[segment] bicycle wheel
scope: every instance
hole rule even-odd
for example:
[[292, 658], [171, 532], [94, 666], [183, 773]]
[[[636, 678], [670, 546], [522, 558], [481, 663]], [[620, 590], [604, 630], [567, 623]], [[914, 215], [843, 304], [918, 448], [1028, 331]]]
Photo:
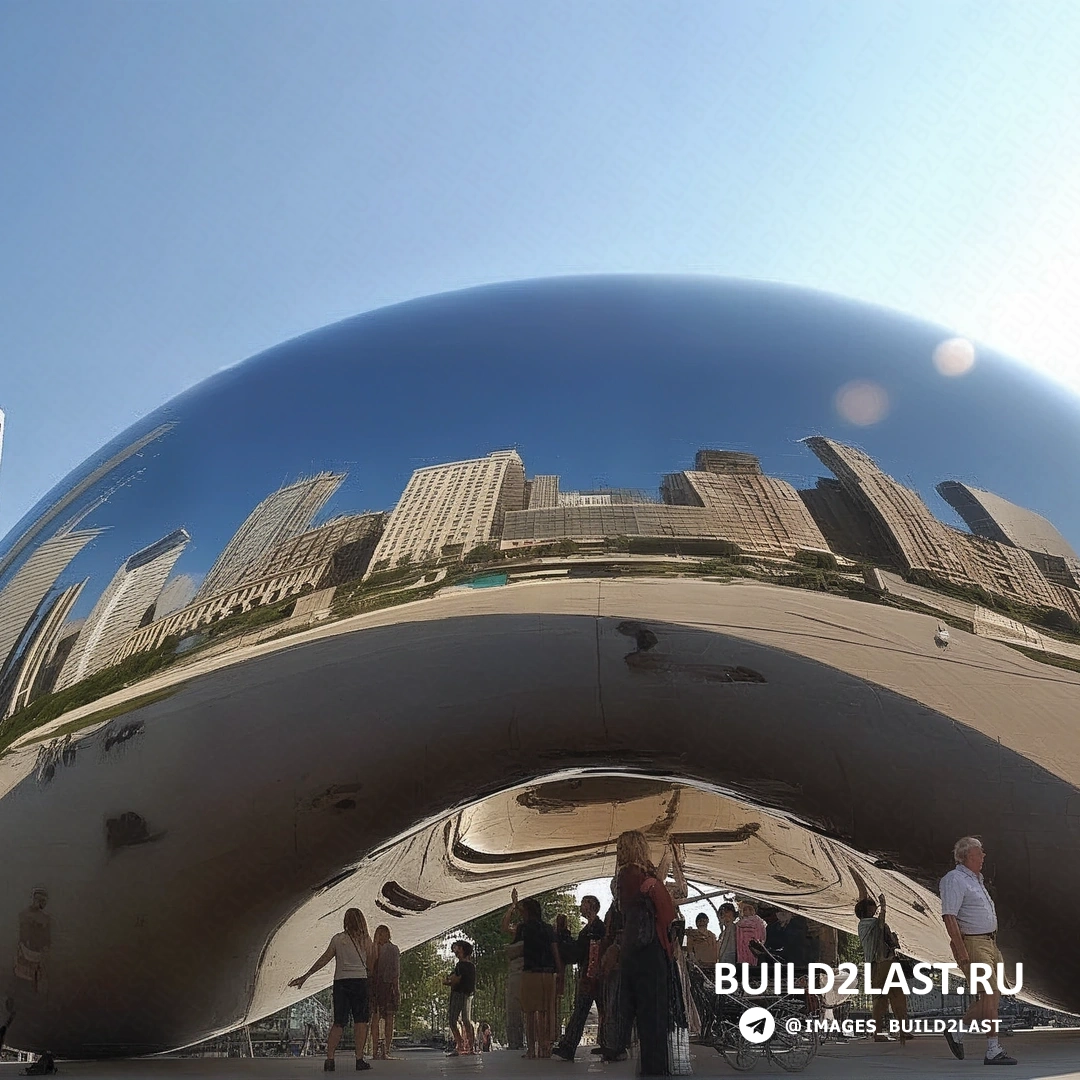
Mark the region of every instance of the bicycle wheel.
[[748, 1071], [753, 1069], [765, 1052], [765, 1046], [750, 1044], [736, 1028], [731, 1035], [717, 1048], [728, 1064], [734, 1069], [741, 1071]]
[[781, 1023], [767, 1045], [769, 1058], [786, 1071], [795, 1072], [804, 1070], [818, 1051], [818, 1035], [813, 1032], [801, 1031], [795, 1034], [789, 1033]]

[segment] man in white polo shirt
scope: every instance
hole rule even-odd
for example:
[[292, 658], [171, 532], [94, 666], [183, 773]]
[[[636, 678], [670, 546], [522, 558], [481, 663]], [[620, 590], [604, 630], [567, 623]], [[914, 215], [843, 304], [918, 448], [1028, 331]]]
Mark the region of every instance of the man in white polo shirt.
[[[979, 963], [991, 965], [995, 976], [1002, 958], [997, 946], [997, 919], [995, 905], [986, 888], [981, 871], [985, 858], [985, 852], [980, 841], [973, 837], [963, 837], [954, 844], [953, 856], [956, 866], [940, 880], [940, 890], [943, 920], [949, 935], [953, 956], [971, 988], [970, 964]], [[992, 993], [980, 992], [963, 1018], [965, 1027], [975, 1020], [997, 1021], [1000, 994], [996, 990]], [[984, 1064], [1015, 1065], [1017, 1061], [1007, 1054], [1000, 1045], [996, 1030], [988, 1035], [988, 1043]], [[963, 1031], [955, 1036], [947, 1032], [946, 1037], [952, 1052], [958, 1058], [964, 1058]]]

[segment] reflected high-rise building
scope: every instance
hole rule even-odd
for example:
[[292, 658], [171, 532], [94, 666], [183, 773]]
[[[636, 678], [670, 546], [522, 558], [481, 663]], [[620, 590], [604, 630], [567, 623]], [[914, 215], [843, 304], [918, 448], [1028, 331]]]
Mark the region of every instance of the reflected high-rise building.
[[88, 580], [85, 579], [57, 593], [45, 606], [45, 610], [17, 662], [13, 665], [3, 690], [4, 703], [0, 709], [0, 715], [6, 717], [27, 705], [38, 694], [45, 692], [45, 688], [41, 685], [43, 672], [53, 657], [67, 619]]
[[756, 476], [761, 474], [759, 459], [754, 454], [740, 451], [712, 449], [702, 449], [695, 454], [695, 471], [700, 472], [728, 475]]
[[661, 489], [664, 502], [671, 505], [704, 507], [713, 515], [716, 535], [737, 544], [740, 550], [752, 554], [792, 556], [801, 550], [829, 551], [826, 541], [794, 487], [785, 481], [764, 475], [757, 458], [750, 454], [732, 451], [702, 450], [696, 457], [697, 469], [665, 475]]
[[824, 465], [834, 474], [846, 495], [864, 512], [889, 546], [892, 560], [902, 570], [920, 569], [938, 573], [949, 578], [962, 576], [964, 568], [950, 546], [946, 526], [936, 518], [917, 493], [902, 485], [882, 471], [870, 456], [858, 449], [828, 438], [814, 436], [804, 441]]
[[1047, 578], [1054, 583], [1072, 588], [1080, 587], [1080, 558], [1068, 542], [1049, 520], [1033, 511], [1020, 507], [997, 495], [956, 481], [945, 481], [937, 485], [937, 491], [958, 513], [974, 534], [1027, 551]]
[[1075, 618], [1080, 611], [1080, 593], [1049, 583], [1026, 550], [988, 538], [954, 530], [936, 518], [918, 494], [884, 473], [868, 455], [856, 448], [817, 435], [804, 440], [820, 461], [834, 473], [846, 497], [859, 509], [888, 548], [891, 563], [902, 572], [921, 574], [957, 585], [982, 589], [986, 592], [1034, 606], [1060, 608]]
[[895, 555], [866, 507], [852, 498], [836, 477], [817, 477], [815, 488], [800, 490], [799, 494], [832, 551], [844, 557], [878, 566], [896, 566]]
[[267, 554], [265, 558], [248, 569], [237, 585], [244, 585], [274, 575], [285, 575], [302, 568], [318, 564], [324, 568], [318, 580], [320, 588], [361, 576], [366, 569], [387, 519], [386, 513], [374, 512], [336, 518], [279, 544]]
[[153, 621], [135, 629], [117, 651], [115, 661], [159, 646], [167, 639], [203, 629], [225, 618], [314, 591], [332, 589], [342, 583], [360, 578], [366, 570], [388, 515], [380, 512], [339, 517], [278, 545], [266, 557], [249, 568], [232, 588], [212, 596], [195, 600], [176, 610], [165, 607], [163, 591]]
[[559, 475], [538, 475], [528, 482], [528, 495], [525, 506], [526, 509], [543, 509], [557, 506], [559, 502]]
[[114, 654], [139, 624], [155, 602], [190, 537], [185, 529], [179, 528], [128, 558], [117, 571], [109, 585], [95, 605], [57, 682], [56, 690], [61, 690], [78, 682], [113, 662]]
[[160, 618], [184, 607], [194, 599], [198, 588], [196, 581], [190, 575], [182, 574], [169, 580], [163, 588], [155, 605], [154, 618]]
[[425, 467], [414, 471], [397, 505], [392, 512], [373, 557], [372, 573], [410, 561], [420, 562], [432, 558], [463, 556], [477, 546], [500, 539], [506, 512], [523, 509], [525, 496], [524, 464], [515, 450], [491, 452], [487, 457]]
[[16, 646], [45, 598], [53, 590], [59, 577], [85, 545], [102, 533], [102, 529], [64, 529], [38, 546], [18, 569], [0, 594], [0, 673], [4, 672]]
[[501, 547], [511, 549], [568, 541], [586, 545], [617, 538], [638, 542], [634, 546], [657, 550], [668, 548], [717, 554], [739, 551], [754, 555], [791, 557], [800, 551], [828, 552], [828, 545], [795, 489], [784, 481], [763, 475], [756, 456], [737, 451], [705, 450], [696, 455], [698, 469], [666, 475], [661, 488], [662, 502], [632, 490], [614, 489], [592, 492], [557, 492], [553, 504], [536, 506], [536, 486], [541, 477], [535, 479], [528, 509], [507, 514]]
[[262, 560], [278, 545], [308, 530], [316, 516], [344, 480], [345, 474], [323, 472], [287, 485], [262, 500], [241, 525], [204, 579], [195, 599], [203, 599], [225, 592], [237, 585], [252, 566]]
[[[55, 502], [24, 532], [11, 545], [0, 557], [0, 575], [4, 574], [13, 566], [20, 555], [54, 522], [58, 520], [84, 496], [91, 492], [116, 468], [170, 431], [176, 425], [170, 422], [158, 426], [137, 439], [94, 469]], [[89, 510], [85, 509], [78, 512], [76, 521], [84, 519]]]

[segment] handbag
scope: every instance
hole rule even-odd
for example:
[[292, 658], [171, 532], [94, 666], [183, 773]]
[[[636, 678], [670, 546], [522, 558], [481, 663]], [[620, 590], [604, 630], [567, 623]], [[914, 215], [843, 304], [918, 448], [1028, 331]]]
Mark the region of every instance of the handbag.
[[601, 942], [597, 939], [590, 939], [588, 946], [588, 954], [585, 974], [587, 979], [592, 980], [598, 979], [600, 974], [600, 948]]

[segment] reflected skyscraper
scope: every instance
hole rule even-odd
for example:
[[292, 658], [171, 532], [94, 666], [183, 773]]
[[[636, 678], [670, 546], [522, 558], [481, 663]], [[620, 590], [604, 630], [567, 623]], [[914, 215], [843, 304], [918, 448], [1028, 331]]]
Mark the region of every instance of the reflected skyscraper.
[[46, 603], [44, 612], [16, 664], [12, 665], [2, 693], [5, 700], [1, 713], [5, 718], [29, 703], [36, 693], [43, 692], [38, 683], [43, 670], [51, 659], [58, 643], [67, 618], [87, 583], [86, 578], [62, 591]]
[[337, 518], [278, 545], [264, 559], [248, 568], [232, 588], [203, 599], [197, 599], [177, 610], [164, 608], [160, 599], [154, 620], [134, 630], [117, 652], [115, 660], [156, 647], [169, 637], [178, 636], [207, 627], [229, 616], [298, 596], [309, 591], [334, 588], [343, 582], [360, 578], [366, 570], [386, 519], [385, 513], [368, 513]]
[[104, 531], [100, 529], [62, 530], [38, 546], [16, 572], [0, 594], [0, 673], [3, 673], [21, 636], [43, 600], [54, 587], [61, 574], [85, 545]]
[[877, 534], [884, 540], [897, 569], [965, 587], [972, 587], [1031, 606], [1059, 608], [1075, 620], [1080, 612], [1080, 593], [1048, 582], [1027, 550], [950, 528], [936, 518], [917, 493], [885, 474], [867, 454], [856, 448], [816, 435], [805, 442], [835, 475], [847, 497], [866, 514]]
[[410, 561], [419, 562], [432, 558], [461, 556], [478, 546], [500, 539], [506, 512], [523, 509], [525, 496], [524, 465], [516, 450], [491, 452], [487, 457], [425, 467], [415, 471], [393, 512], [373, 556], [372, 573]]
[[[175, 426], [171, 421], [157, 426], [135, 440], [94, 469], [76, 483], [53, 503], [20, 534], [11, 534], [13, 541], [0, 558], [0, 577], [14, 565], [17, 559], [46, 529], [84, 496], [98, 488], [99, 484], [116, 468], [164, 435]], [[78, 513], [76, 520], [81, 520], [88, 511], [84, 510]]]
[[937, 491], [959, 514], [974, 534], [1028, 551], [1048, 580], [1074, 589], [1080, 587], [1080, 557], [1050, 521], [1033, 511], [1020, 507], [997, 495], [956, 481], [945, 481], [937, 485]]
[[195, 599], [204, 599], [228, 591], [240, 582], [248, 569], [263, 559], [278, 545], [308, 530], [314, 519], [343, 481], [345, 474], [323, 472], [284, 486], [260, 502], [241, 525], [204, 579]]
[[559, 503], [559, 477], [555, 475], [540, 475], [527, 482], [527, 492], [526, 509], [540, 509], [556, 507]]
[[[828, 545], [796, 490], [787, 482], [764, 475], [756, 457], [746, 453], [711, 450], [697, 453], [698, 469], [665, 475], [661, 488], [662, 501], [631, 490], [617, 489], [595, 492], [558, 492], [558, 477], [537, 477], [532, 483], [528, 509], [507, 514], [501, 547], [511, 549], [568, 541], [588, 544], [620, 538], [658, 550], [658, 545], [705, 552], [791, 557], [800, 551], [828, 552]], [[540, 481], [554, 480], [556, 484], [538, 487]]]
[[716, 535], [737, 544], [742, 551], [758, 554], [777, 554], [790, 557], [800, 550], [828, 551], [828, 545], [796, 490], [785, 481], [764, 475], [756, 458], [748, 454], [705, 450], [697, 454], [697, 469], [668, 475], [664, 479], [662, 490], [664, 502], [673, 505], [704, 507], [712, 513]]
[[182, 608], [192, 601], [197, 591], [197, 585], [190, 575], [180, 574], [167, 582], [158, 598], [155, 608], [155, 618], [159, 618], [178, 610]]
[[156, 600], [174, 565], [191, 537], [186, 530], [180, 528], [131, 556], [123, 563], [94, 607], [57, 682], [57, 689], [61, 690], [78, 682], [109, 664], [132, 630], [138, 626]]

